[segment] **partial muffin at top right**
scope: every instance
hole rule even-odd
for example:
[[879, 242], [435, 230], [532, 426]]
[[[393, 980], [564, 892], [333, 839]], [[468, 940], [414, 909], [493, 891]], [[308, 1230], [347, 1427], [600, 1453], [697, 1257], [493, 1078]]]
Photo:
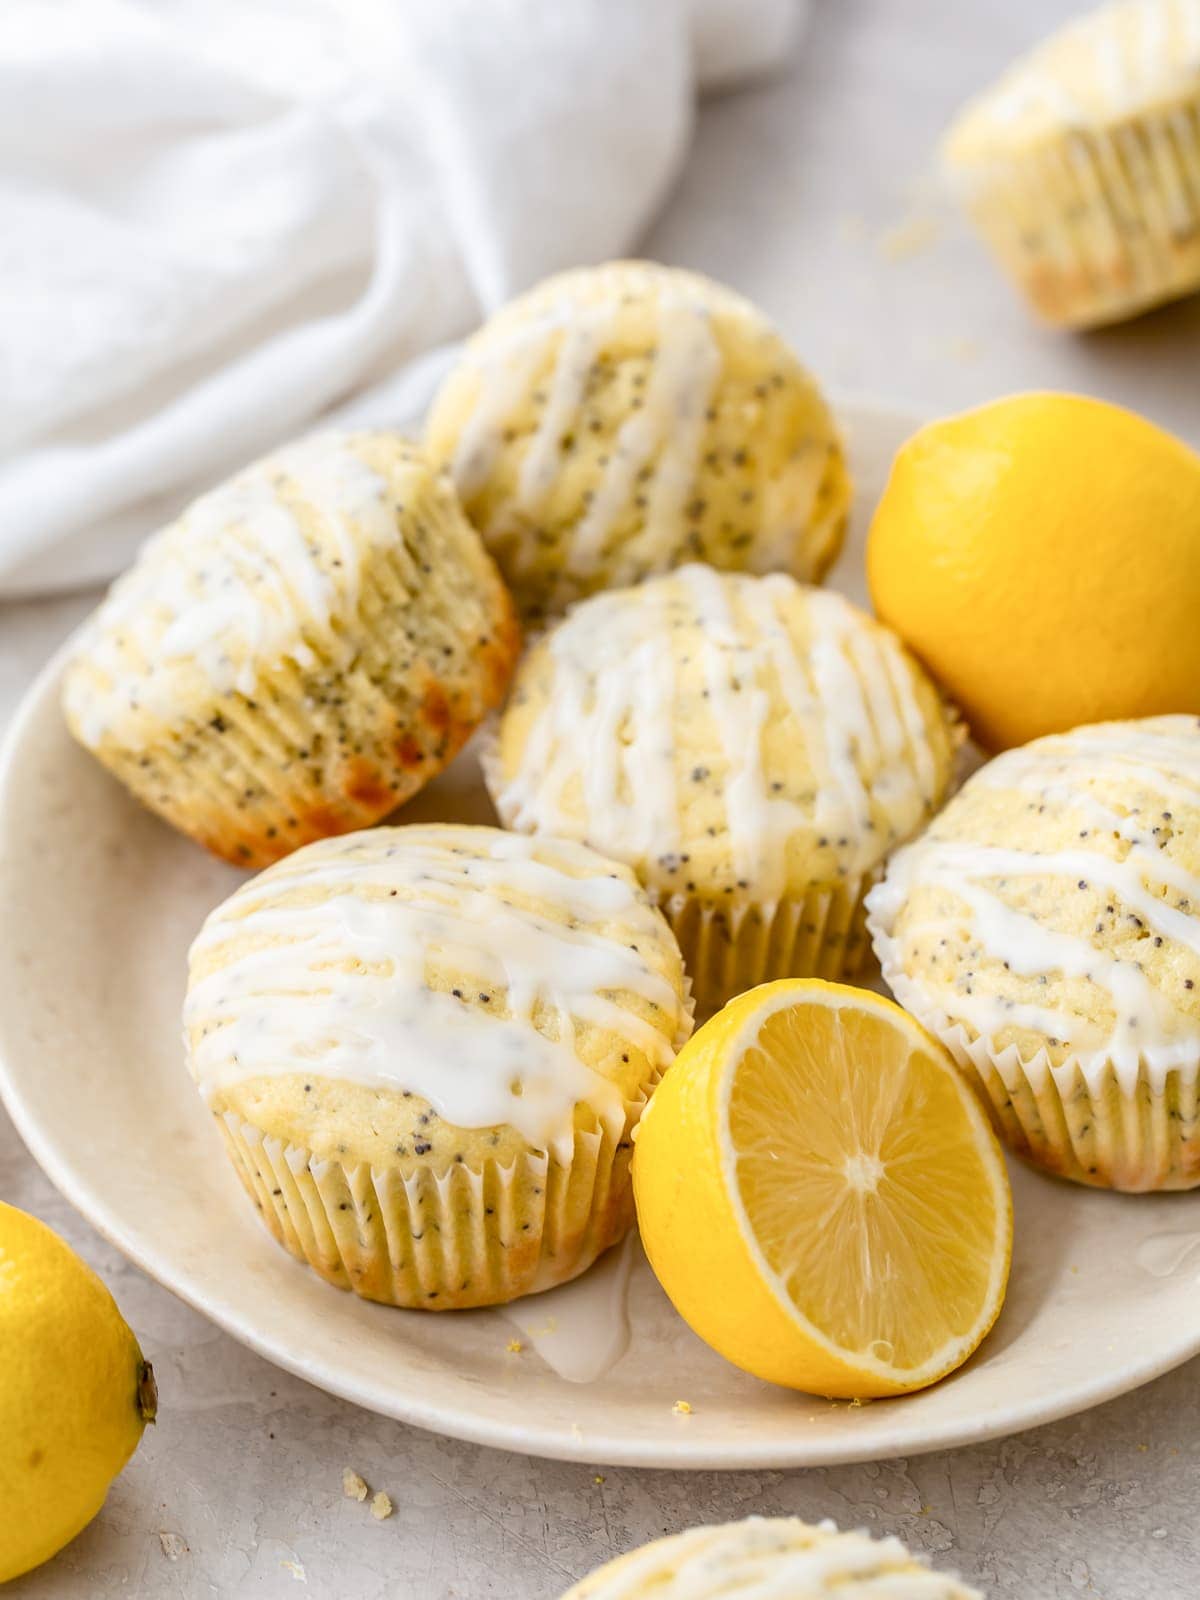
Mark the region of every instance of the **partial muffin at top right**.
[[986, 242], [1039, 316], [1052, 323], [1082, 327], [1115, 322], [1200, 287], [1200, 0], [1125, 0], [1076, 19], [1052, 35], [959, 112], [943, 143], [943, 164]]
[[1200, 723], [1194, 716], [1168, 716], [1088, 726], [1005, 752], [974, 775], [918, 840], [897, 852], [868, 900], [869, 927], [887, 980], [900, 1002], [945, 1043], [991, 1107], [998, 1130], [1013, 1148], [1042, 1167], [1078, 1182], [1130, 1191], [1194, 1188], [1200, 1181]]

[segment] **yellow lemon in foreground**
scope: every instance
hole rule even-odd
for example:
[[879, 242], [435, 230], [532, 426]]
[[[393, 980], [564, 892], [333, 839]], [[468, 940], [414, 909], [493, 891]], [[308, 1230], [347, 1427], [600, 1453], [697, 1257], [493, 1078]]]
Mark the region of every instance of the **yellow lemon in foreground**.
[[1011, 1257], [1012, 1209], [1005, 1165], [989, 1122], [942, 1046], [894, 1003], [868, 992], [817, 980], [786, 980], [757, 987], [734, 1000], [692, 1037], [657, 1088], [638, 1130], [633, 1167], [639, 1226], [650, 1263], [677, 1310], [702, 1338], [738, 1367], [781, 1385], [830, 1396], [874, 1398], [927, 1386], [961, 1364], [981, 1342], [1002, 1306]]
[[156, 1397], [152, 1372], [108, 1291], [92, 1270], [51, 1230], [36, 1219], [0, 1201], [0, 1584], [48, 1560], [98, 1513], [111, 1482], [137, 1446], [146, 1423], [155, 1419]]
[[961, 708], [979, 742], [995, 750], [1090, 722], [1200, 709], [1200, 455], [1147, 421], [1114, 405], [1076, 396], [1037, 392], [1008, 398], [923, 428], [899, 450], [871, 526], [867, 554], [868, 581], [876, 613], [904, 638]]

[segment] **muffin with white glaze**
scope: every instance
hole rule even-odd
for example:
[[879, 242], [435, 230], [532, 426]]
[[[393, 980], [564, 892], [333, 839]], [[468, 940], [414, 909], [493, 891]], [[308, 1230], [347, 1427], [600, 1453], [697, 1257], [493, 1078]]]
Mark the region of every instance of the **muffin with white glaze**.
[[198, 501], [152, 539], [80, 633], [64, 678], [63, 703], [70, 729], [143, 803], [217, 854], [241, 866], [265, 865], [310, 840], [374, 823], [442, 769], [505, 691], [520, 644], [511, 598], [447, 483], [418, 449], [392, 433], [310, 437], [258, 462]]
[[940, 804], [952, 779], [958, 732], [935, 687], [895, 636], [835, 593], [804, 587], [785, 575], [722, 574], [696, 563], [638, 586], [584, 600], [526, 654], [485, 760], [485, 777], [503, 823], [518, 830], [575, 838], [633, 867], [676, 931], [702, 1014], [754, 984], [774, 977], [816, 975], [834, 978], [856, 971], [866, 950], [861, 900], [889, 851], [913, 835]]
[[835, 425], [818, 388], [777, 332], [751, 303], [706, 278], [647, 262], [615, 262], [555, 276], [503, 309], [478, 333], [436, 397], [427, 427], [427, 444], [436, 460], [449, 465], [468, 514], [480, 529], [526, 615], [557, 615], [573, 599], [699, 559], [721, 568], [757, 571], [784, 570], [817, 582], [838, 554], [851, 490]]
[[955, 1600], [983, 1600], [982, 1595], [948, 1575], [933, 1572], [895, 1537], [876, 1539], [863, 1532], [839, 1532], [831, 1521], [812, 1526], [795, 1517], [749, 1518], [741, 1522], [698, 1527], [648, 1544], [602, 1566], [568, 1591], [561, 1600], [750, 1600], [750, 1596], [775, 1596], [782, 1600]]
[[922, 837], [892, 858], [884, 881], [868, 897], [870, 924], [885, 975], [899, 1000], [945, 1042], [990, 1105], [997, 1129], [1015, 1150], [1052, 1172], [1085, 1183], [1135, 1191], [1192, 1188], [1200, 1183], [1200, 728], [1190, 715], [1092, 725], [1006, 752], [974, 775]]
[[192, 948], [184, 1024], [189, 1064], [241, 1179], [275, 1238], [330, 1282], [386, 1303], [437, 1310], [499, 1303], [571, 1279], [626, 1232], [634, 1217], [629, 1171], [632, 1134], [648, 1096], [692, 1028], [680, 953], [665, 923], [629, 871], [572, 842], [524, 838], [486, 827], [416, 826], [382, 828], [310, 845], [243, 885], [211, 914]]
[[1051, 322], [1080, 326], [1111, 322], [1200, 287], [1200, 0], [1124, 0], [1069, 22], [963, 109], [942, 147], [946, 169], [987, 242], [1038, 313]]

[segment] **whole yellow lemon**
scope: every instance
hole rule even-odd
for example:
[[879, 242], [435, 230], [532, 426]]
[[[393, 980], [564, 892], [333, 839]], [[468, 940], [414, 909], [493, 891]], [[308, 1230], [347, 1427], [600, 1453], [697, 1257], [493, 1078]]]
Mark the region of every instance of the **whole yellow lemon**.
[[869, 586], [877, 614], [906, 640], [963, 711], [978, 742], [994, 750], [1090, 722], [1200, 709], [1200, 456], [1174, 437], [1127, 410], [1097, 400], [1064, 394], [1032, 393], [1006, 398], [923, 428], [900, 448], [870, 529], [867, 556]]
[[93, 1271], [50, 1229], [33, 1217], [0, 1201], [0, 1584], [39, 1565], [66, 1545], [99, 1511], [111, 1482], [136, 1448], [146, 1423], [154, 1420], [157, 1399], [151, 1370], [108, 1290]]

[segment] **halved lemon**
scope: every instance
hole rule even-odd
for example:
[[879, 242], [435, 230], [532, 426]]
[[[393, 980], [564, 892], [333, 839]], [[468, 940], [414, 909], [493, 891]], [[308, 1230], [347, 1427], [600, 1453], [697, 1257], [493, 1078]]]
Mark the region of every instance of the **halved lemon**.
[[898, 1006], [870, 992], [816, 980], [786, 980], [757, 987], [734, 1000], [692, 1036], [656, 1091], [638, 1129], [633, 1168], [638, 1217], [646, 1253], [668, 1296], [695, 1332], [736, 1366], [775, 1383], [833, 1397], [877, 1397], [925, 1387], [959, 1366], [979, 1345], [1000, 1312], [1011, 1259], [1012, 1207], [1006, 1168], [988, 1119], [942, 1046]]

